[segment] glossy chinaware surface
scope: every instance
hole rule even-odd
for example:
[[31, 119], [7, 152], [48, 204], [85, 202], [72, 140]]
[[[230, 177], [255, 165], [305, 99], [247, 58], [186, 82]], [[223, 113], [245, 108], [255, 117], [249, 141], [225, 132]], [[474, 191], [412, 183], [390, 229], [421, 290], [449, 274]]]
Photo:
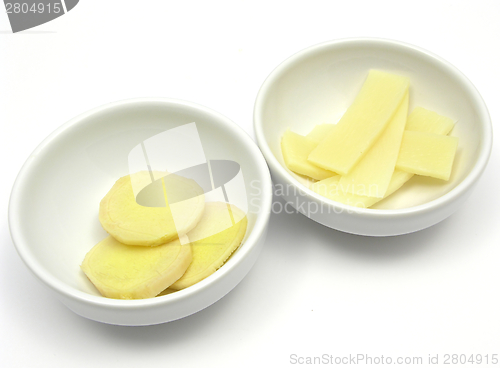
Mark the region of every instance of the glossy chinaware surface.
[[[254, 112], [254, 125], [257, 141], [268, 163], [277, 192], [291, 205], [306, 216], [326, 226], [349, 233], [372, 236], [385, 236], [409, 233], [432, 226], [449, 216], [459, 208], [470, 194], [486, 166], [492, 148], [492, 129], [489, 114], [482, 98], [471, 82], [453, 66], [439, 57], [425, 50], [401, 42], [379, 39], [347, 39], [323, 43], [300, 51], [283, 62], [266, 79], [257, 96]], [[308, 181], [287, 169], [281, 153], [280, 144], [281, 137], [287, 128], [300, 134], [306, 134], [317, 124], [337, 122], [355, 97], [370, 69], [379, 69], [408, 76], [411, 80], [410, 95], [410, 110], [419, 105], [454, 119], [456, 124], [450, 135], [459, 137], [459, 146], [455, 160], [451, 179], [447, 182], [415, 176], [400, 190], [371, 208], [357, 208], [332, 201], [313, 192], [308, 187]]]
[[[69, 308], [80, 315], [101, 322], [122, 325], [145, 325], [162, 323], [188, 316], [214, 303], [237, 285], [252, 267], [264, 243], [272, 200], [272, 186], [268, 168], [262, 154], [251, 138], [229, 119], [205, 107], [188, 102], [161, 98], [153, 98], [120, 101], [99, 107], [74, 118], [46, 138], [29, 157], [19, 173], [12, 191], [9, 207], [9, 222], [12, 238], [19, 254], [29, 269]], [[248, 228], [243, 244], [217, 272], [195, 285], [174, 293], [150, 299], [134, 300], [119, 300], [102, 297], [79, 268], [85, 254], [98, 242], [107, 236], [98, 219], [99, 202], [117, 179], [129, 173], [129, 156], [134, 147], [161, 133], [194, 122], [207, 160], [229, 160], [239, 164], [243, 180], [239, 187], [247, 204]]]

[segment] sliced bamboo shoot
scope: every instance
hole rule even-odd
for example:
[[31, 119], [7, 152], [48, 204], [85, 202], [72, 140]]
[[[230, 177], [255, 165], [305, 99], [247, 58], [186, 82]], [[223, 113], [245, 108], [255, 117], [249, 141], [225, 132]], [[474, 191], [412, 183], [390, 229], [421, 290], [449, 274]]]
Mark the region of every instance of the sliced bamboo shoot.
[[361, 90], [354, 101], [332, 131], [328, 134], [308, 156], [308, 160], [313, 164], [327, 170], [346, 175], [359, 161], [380, 136], [396, 111], [409, 87], [409, 78], [375, 70], [371, 70]]
[[359, 193], [370, 197], [383, 198], [385, 195], [391, 181], [400, 149], [403, 134], [407, 119], [409, 97], [407, 93], [397, 111], [380, 137], [369, 150], [365, 156], [360, 161], [349, 173], [340, 179], [339, 186], [349, 193]]

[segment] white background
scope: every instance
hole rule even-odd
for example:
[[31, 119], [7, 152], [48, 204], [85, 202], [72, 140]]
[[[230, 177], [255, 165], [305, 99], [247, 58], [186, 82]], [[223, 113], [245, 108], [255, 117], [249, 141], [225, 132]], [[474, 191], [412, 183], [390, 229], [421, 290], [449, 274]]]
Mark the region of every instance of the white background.
[[0, 14], [0, 149], [2, 168], [0, 187], [0, 367], [221, 367], [290, 366], [292, 353], [300, 356], [364, 354], [395, 357], [418, 356], [453, 354], [500, 354], [500, 252], [499, 139], [497, 134], [488, 168], [472, 196], [459, 212], [432, 228], [406, 236], [377, 239], [347, 235], [316, 224], [301, 215], [272, 214], [267, 244], [254, 268], [237, 288], [211, 307], [185, 319], [162, 325], [136, 328], [105, 325], [78, 317], [61, 304], [31, 275], [17, 255], [8, 233], [7, 208], [11, 186], [23, 162], [43, 138], [69, 119], [93, 107], [122, 98], [156, 96], [185, 99], [211, 107], [232, 119], [253, 137], [252, 108], [259, 87], [275, 66], [292, 54], [308, 46], [332, 39], [361, 36], [392, 38], [426, 48], [451, 62], [473, 81], [488, 105], [496, 132], [500, 115], [500, 1], [294, 1], [165, 1], [83, 0], [70, 13], [49, 23], [18, 34], [11, 34], [6, 13]]

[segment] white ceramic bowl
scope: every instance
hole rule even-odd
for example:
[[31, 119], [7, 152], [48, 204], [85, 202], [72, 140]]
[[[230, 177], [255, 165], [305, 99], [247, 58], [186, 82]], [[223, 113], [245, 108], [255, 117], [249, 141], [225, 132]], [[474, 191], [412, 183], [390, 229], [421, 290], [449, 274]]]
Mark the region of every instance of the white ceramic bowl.
[[[13, 187], [9, 207], [9, 221], [12, 238], [19, 254], [30, 270], [45, 284], [50, 287], [64, 304], [79, 315], [101, 322], [123, 325], [145, 325], [162, 323], [190, 315], [210, 305], [222, 297], [240, 282], [253, 265], [263, 245], [272, 201], [272, 185], [267, 165], [260, 151], [248, 135], [227, 118], [207, 108], [188, 102], [169, 99], [158, 98], [125, 100], [102, 106], [78, 116], [61, 127], [44, 140], [30, 156], [22, 168]], [[102, 297], [79, 268], [86, 253], [107, 235], [98, 222], [99, 202], [119, 177], [129, 174], [127, 156], [131, 149], [146, 139], [168, 129], [195, 121], [207, 160], [224, 159], [239, 162], [244, 179], [248, 206], [248, 228], [244, 243], [222, 268], [204, 280], [184, 290], [156, 298], [139, 300], [118, 300]]]
[[[320, 44], [301, 51], [287, 59], [272, 72], [261, 87], [256, 100], [254, 114], [254, 126], [258, 143], [269, 165], [276, 190], [294, 207], [309, 218], [334, 229], [356, 234], [374, 236], [384, 236], [410, 233], [433, 225], [451, 215], [466, 200], [486, 166], [492, 146], [492, 129], [489, 114], [482, 98], [470, 81], [452, 65], [435, 55], [417, 47], [400, 42], [380, 39], [344, 39]], [[459, 145], [451, 179], [447, 182], [415, 176], [401, 190], [369, 209], [361, 209], [331, 201], [309, 190], [306, 181], [286, 168], [280, 148], [281, 137], [288, 127], [301, 134], [307, 134], [316, 124], [337, 122], [353, 100], [365, 79], [369, 69], [380, 69], [408, 76], [411, 80], [410, 95], [410, 111], [417, 106], [422, 106], [458, 121], [450, 135], [459, 137]]]

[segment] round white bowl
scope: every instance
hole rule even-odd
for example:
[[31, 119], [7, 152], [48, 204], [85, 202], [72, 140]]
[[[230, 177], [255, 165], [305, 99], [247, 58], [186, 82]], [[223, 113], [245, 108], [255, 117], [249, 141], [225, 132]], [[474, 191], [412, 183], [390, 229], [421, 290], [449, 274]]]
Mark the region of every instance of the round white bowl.
[[[258, 143], [268, 163], [276, 189], [291, 205], [306, 216], [329, 227], [349, 233], [372, 236], [398, 235], [417, 231], [438, 223], [456, 211], [469, 195], [486, 166], [492, 147], [492, 129], [489, 114], [482, 98], [470, 81], [452, 65], [428, 51], [400, 42], [381, 39], [346, 39], [319, 44], [301, 51], [287, 59], [270, 74], [261, 87], [256, 100], [254, 112], [254, 126]], [[355, 97], [370, 69], [380, 69], [410, 77], [410, 110], [419, 105], [458, 121], [450, 135], [459, 137], [459, 146], [455, 160], [451, 179], [447, 182], [429, 178], [415, 176], [398, 191], [369, 209], [359, 208], [335, 202], [311, 191], [306, 179], [286, 169], [280, 147], [281, 138], [287, 128], [300, 134], [307, 134], [316, 124], [337, 122]]]
[[[9, 207], [9, 223], [12, 238], [19, 254], [29, 269], [45, 284], [50, 287], [64, 304], [79, 315], [101, 322], [122, 325], [147, 325], [167, 322], [190, 315], [210, 305], [225, 295], [241, 281], [255, 262], [264, 242], [272, 201], [272, 185], [268, 168], [262, 154], [249, 136], [229, 119], [205, 107], [184, 101], [160, 98], [149, 98], [120, 101], [99, 107], [74, 118], [46, 138], [30, 156], [20, 171], [12, 190]], [[118, 300], [102, 297], [79, 268], [85, 254], [98, 242], [108, 235], [98, 221], [99, 202], [119, 177], [129, 174], [127, 156], [131, 149], [146, 139], [166, 130], [192, 122], [196, 123], [206, 159], [232, 160], [240, 164], [248, 203], [248, 227], [244, 243], [222, 268], [204, 280], [186, 289], [160, 297], [140, 300]]]

